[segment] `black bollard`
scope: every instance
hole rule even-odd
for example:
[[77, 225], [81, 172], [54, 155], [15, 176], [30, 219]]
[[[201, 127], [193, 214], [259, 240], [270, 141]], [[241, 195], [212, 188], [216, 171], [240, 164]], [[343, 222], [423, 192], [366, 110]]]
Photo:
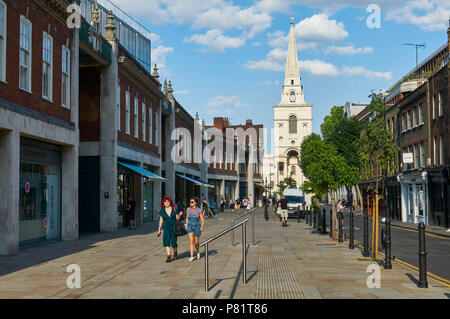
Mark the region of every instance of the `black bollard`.
[[268, 213], [268, 206], [267, 199], [264, 206], [264, 216], [266, 221], [268, 221], [269, 218]]
[[364, 225], [363, 244], [363, 249], [364, 247], [363, 253], [362, 253], [364, 257], [369, 257], [369, 253], [368, 249], [369, 243], [368, 222], [368, 213], [364, 214]]
[[298, 206], [297, 209], [297, 221], [299, 224], [300, 220], [300, 206]]
[[427, 253], [426, 254], [425, 237], [425, 226], [423, 222], [421, 222], [418, 227], [419, 229], [419, 278], [418, 287], [421, 288], [428, 288], [427, 277], [426, 257]]
[[385, 237], [385, 260], [384, 269], [392, 269], [391, 258], [391, 230], [390, 219], [391, 218], [387, 217], [385, 223], [386, 232]]
[[339, 231], [338, 238], [338, 242], [342, 243], [343, 241], [343, 237], [342, 218], [343, 212], [338, 212], [338, 233]]
[[312, 211], [310, 206], [308, 210], [309, 214], [309, 226], [312, 226]]
[[323, 216], [322, 231], [323, 234], [326, 234], [327, 230], [326, 232], [326, 210], [324, 207], [323, 212]]
[[332, 238], [333, 229], [332, 228], [333, 223], [332, 222], [332, 217], [333, 219], [332, 212], [332, 207], [330, 210], [330, 228], [329, 237]]
[[351, 207], [350, 210], [350, 238], [349, 249], [354, 249], [354, 222], [353, 207]]
[[313, 227], [316, 228], [317, 224], [317, 214], [315, 208], [312, 213], [313, 215]]

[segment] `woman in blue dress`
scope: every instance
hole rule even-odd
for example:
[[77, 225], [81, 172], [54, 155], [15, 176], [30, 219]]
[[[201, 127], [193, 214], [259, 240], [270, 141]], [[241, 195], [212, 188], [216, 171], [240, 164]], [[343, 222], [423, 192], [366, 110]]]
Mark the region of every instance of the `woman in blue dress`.
[[197, 207], [198, 203], [198, 198], [190, 198], [190, 207], [186, 211], [186, 227], [190, 242], [190, 257], [189, 261], [194, 261], [194, 243], [196, 249], [197, 255], [197, 259], [200, 259], [199, 246], [199, 237], [203, 231], [204, 223], [204, 217], [202, 211]]
[[174, 256], [172, 260], [176, 260], [178, 255], [177, 252], [177, 238], [174, 231], [175, 223], [179, 218], [175, 207], [170, 197], [165, 196], [161, 203], [162, 208], [159, 213], [160, 216], [158, 232], [158, 238], [161, 234], [161, 227], [163, 230], [163, 245], [166, 249], [167, 257], [166, 263], [171, 261], [171, 254], [170, 247], [172, 247]]

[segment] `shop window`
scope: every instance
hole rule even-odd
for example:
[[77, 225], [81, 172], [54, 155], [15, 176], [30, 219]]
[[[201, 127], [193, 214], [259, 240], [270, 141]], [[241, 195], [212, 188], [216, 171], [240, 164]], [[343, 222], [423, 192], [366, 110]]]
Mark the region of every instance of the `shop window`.
[[125, 100], [126, 104], [126, 124], [125, 122], [126, 128], [126, 134], [130, 135], [130, 94], [128, 90], [126, 92], [126, 96]]
[[146, 141], [146, 130], [147, 126], [146, 121], [146, 106], [143, 102], [142, 105], [142, 140], [145, 141]]
[[136, 96], [134, 99], [134, 134], [135, 139], [136, 138], [138, 138], [138, 131], [139, 126], [138, 119], [139, 106], [138, 99]]

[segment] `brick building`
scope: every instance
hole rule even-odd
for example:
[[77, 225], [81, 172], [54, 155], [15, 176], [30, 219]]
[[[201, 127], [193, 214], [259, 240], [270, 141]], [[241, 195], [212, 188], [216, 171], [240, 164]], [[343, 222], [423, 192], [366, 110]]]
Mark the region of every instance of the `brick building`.
[[36, 0], [10, 1], [0, 1], [0, 154], [0, 171], [2, 178], [0, 182], [0, 189], [5, 196], [0, 202], [0, 255], [10, 255], [17, 254], [20, 247], [38, 242], [57, 240], [74, 240], [78, 238], [78, 141], [79, 137], [78, 116], [78, 50], [79, 45], [78, 30], [68, 28], [66, 24], [68, 1], [54, 1]]

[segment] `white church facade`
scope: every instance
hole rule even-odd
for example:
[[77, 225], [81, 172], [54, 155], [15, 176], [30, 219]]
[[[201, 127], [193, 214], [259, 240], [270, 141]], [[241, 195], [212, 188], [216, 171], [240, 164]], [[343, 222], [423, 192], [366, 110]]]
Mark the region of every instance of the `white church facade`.
[[300, 157], [300, 146], [305, 137], [311, 134], [312, 130], [312, 105], [305, 102], [303, 87], [300, 74], [295, 38], [293, 21], [291, 19], [291, 24], [289, 34], [289, 41], [283, 88], [281, 95], [281, 101], [277, 104], [273, 106], [274, 110], [274, 131], [272, 144], [274, 153], [269, 155], [267, 151], [264, 160], [264, 179], [271, 187], [271, 194], [278, 191], [277, 185], [287, 177], [291, 177], [295, 182], [297, 187], [301, 187], [306, 180], [298, 164]]

